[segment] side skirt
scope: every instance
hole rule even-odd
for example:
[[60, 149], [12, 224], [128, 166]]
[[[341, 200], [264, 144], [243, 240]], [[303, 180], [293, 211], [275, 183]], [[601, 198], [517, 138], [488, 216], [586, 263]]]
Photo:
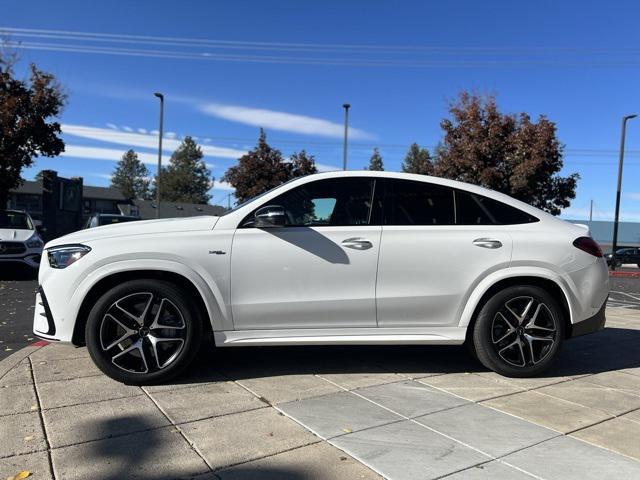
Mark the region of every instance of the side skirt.
[[364, 345], [409, 344], [459, 345], [465, 342], [466, 328], [454, 327], [425, 327], [375, 328], [314, 329], [247, 330], [234, 330], [213, 332], [216, 346], [224, 347], [231, 346], [249, 346], [254, 345], [267, 346], [290, 345], [328, 345], [345, 344]]

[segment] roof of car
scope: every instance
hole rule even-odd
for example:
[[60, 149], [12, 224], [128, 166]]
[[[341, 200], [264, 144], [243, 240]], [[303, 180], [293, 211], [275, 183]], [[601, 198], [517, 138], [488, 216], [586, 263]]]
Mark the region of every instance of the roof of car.
[[112, 217], [119, 218], [123, 218], [138, 219], [141, 217], [131, 215], [111, 214], [102, 213], [98, 213], [98, 214], [93, 215], [97, 217], [114, 218]]

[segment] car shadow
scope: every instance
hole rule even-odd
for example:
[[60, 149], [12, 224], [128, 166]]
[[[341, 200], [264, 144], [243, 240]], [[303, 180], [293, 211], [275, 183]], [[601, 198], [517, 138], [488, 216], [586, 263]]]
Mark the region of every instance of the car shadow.
[[[367, 374], [396, 373], [411, 378], [438, 374], [484, 372], [488, 371], [462, 346], [433, 346], [411, 345], [371, 346], [310, 346], [215, 348], [210, 344], [205, 346], [187, 372], [168, 383], [175, 384], [200, 383], [232, 379], [238, 380], [295, 375]], [[602, 373], [640, 365], [637, 347], [640, 342], [640, 330], [611, 327], [599, 332], [566, 341], [556, 363], [546, 372], [540, 376], [544, 378]]]

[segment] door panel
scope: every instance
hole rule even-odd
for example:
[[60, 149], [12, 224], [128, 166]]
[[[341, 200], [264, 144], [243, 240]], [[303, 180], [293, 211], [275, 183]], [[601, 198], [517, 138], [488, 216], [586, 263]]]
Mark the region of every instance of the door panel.
[[[378, 325], [382, 327], [417, 326], [451, 326], [457, 324], [460, 313], [472, 288], [488, 273], [508, 266], [511, 257], [512, 241], [504, 226], [384, 226], [381, 241], [377, 287], [377, 311]], [[503, 244], [498, 248], [495, 240]]]
[[377, 260], [380, 244], [381, 226], [310, 227], [256, 228], [237, 229], [233, 242], [231, 268], [231, 288], [232, 310], [235, 329], [292, 328], [376, 327], [375, 289]]

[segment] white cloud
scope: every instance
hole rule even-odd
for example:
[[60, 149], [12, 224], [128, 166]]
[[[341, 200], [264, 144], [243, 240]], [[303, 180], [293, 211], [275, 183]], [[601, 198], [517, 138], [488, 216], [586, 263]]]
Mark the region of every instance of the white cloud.
[[319, 172], [326, 172], [339, 170], [339, 168], [335, 166], [326, 164], [319, 163], [315, 163], [316, 167], [317, 168]]
[[640, 192], [633, 192], [625, 194], [625, 197], [629, 199], [634, 200], [640, 201]]
[[112, 123], [106, 123], [105, 125], [109, 128], [113, 130], [118, 130], [118, 129], [117, 125], [116, 125]]
[[168, 132], [164, 133], [164, 137], [165, 135], [168, 139], [169, 138], [173, 139], [177, 137], [177, 134], [174, 132]]
[[[128, 148], [136, 147], [153, 149], [157, 148], [157, 139], [152, 136], [135, 133], [116, 131], [109, 129], [70, 124], [62, 124], [62, 133], [66, 135], [122, 145], [124, 145]], [[205, 156], [222, 158], [237, 159], [246, 153], [246, 151], [211, 145], [200, 145]], [[167, 151], [171, 152], [178, 148], [181, 142], [176, 139], [166, 138], [163, 142], [163, 149]]]
[[[226, 105], [214, 103], [205, 103], [198, 106], [201, 112], [211, 116], [248, 125], [281, 131], [334, 138], [342, 138], [344, 134], [344, 125], [319, 118], [278, 111], [232, 105]], [[375, 137], [366, 131], [355, 128], [349, 128], [349, 136], [353, 139], [371, 139]]]
[[142, 128], [138, 128], [137, 131], [138, 133], [142, 134], [146, 134], [148, 133], [146, 129]]
[[234, 192], [235, 190], [236, 189], [227, 182], [218, 181], [214, 181], [213, 187], [211, 188], [218, 190], [229, 191]]
[[[60, 155], [65, 157], [85, 159], [102, 160], [112, 161], [116, 162], [120, 160], [125, 151], [124, 149], [114, 149], [98, 147], [91, 147], [69, 144], [65, 145], [65, 151]], [[148, 164], [157, 164], [157, 154], [142, 152], [136, 152], [141, 162]], [[163, 163], [165, 160], [163, 157]]]
[[99, 173], [88, 173], [83, 176], [88, 177], [92, 177], [104, 179], [109, 180], [111, 180], [112, 176], [111, 174]]
[[131, 127], [127, 126], [122, 126], [122, 129], [127, 132], [133, 132], [133, 129]]

